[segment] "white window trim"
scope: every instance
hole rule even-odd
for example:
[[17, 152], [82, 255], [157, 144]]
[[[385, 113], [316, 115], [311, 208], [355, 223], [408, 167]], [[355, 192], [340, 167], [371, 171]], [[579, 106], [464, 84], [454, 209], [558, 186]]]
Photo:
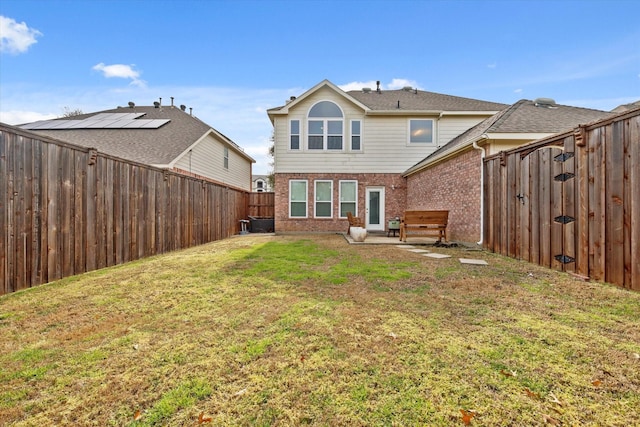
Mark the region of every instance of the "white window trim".
[[348, 218], [345, 216], [340, 216], [341, 210], [342, 199], [341, 195], [342, 189], [342, 183], [354, 183], [355, 185], [355, 212], [353, 212], [353, 215], [357, 217], [358, 215], [358, 181], [356, 180], [339, 180], [339, 190], [338, 201], [339, 205], [338, 212], [338, 217], [341, 218]]
[[[288, 123], [289, 127], [288, 126], [287, 141], [287, 150], [290, 151], [297, 152], [302, 151], [304, 143], [304, 139], [302, 133], [302, 120], [298, 119], [290, 119]], [[291, 148], [291, 137], [294, 135], [298, 135], [298, 143], [299, 147], [296, 149]], [[298, 122], [298, 134], [292, 134], [292, 124], [293, 120]]]
[[[358, 152], [362, 152], [363, 150], [363, 123], [362, 119], [351, 119], [349, 122], [349, 140], [348, 138], [349, 146], [349, 151]], [[355, 151], [352, 147], [352, 138], [354, 135], [352, 132], [353, 127], [352, 123], [355, 122], [359, 122], [360, 124], [360, 132], [361, 133], [357, 134], [360, 138], [360, 149], [356, 150]]]
[[[329, 219], [333, 218], [333, 180], [314, 180], [314, 218], [321, 219]], [[317, 187], [318, 183], [330, 183], [330, 199], [327, 201], [319, 201], [317, 198]], [[330, 216], [317, 216], [317, 203], [319, 202], [325, 203], [329, 202], [330, 206]]]
[[[431, 118], [421, 118], [418, 117], [414, 118], [408, 119], [407, 124], [407, 146], [423, 146], [434, 145], [436, 140], [436, 121]], [[432, 138], [431, 142], [411, 142], [411, 122], [416, 120], [427, 121], [431, 121], [432, 125], [432, 134], [431, 138]]]
[[[305, 125], [304, 146], [304, 150], [308, 152], [335, 152], [337, 153], [346, 151], [346, 140], [345, 122], [346, 122], [344, 109], [339, 104], [332, 100], [328, 99], [321, 99], [310, 106], [307, 112]], [[323, 121], [323, 149], [309, 149], [309, 121]], [[336, 121], [338, 120], [342, 121], [342, 130], [341, 134], [342, 138], [342, 149], [328, 149], [328, 121]], [[309, 113], [315, 106], [322, 102], [329, 102], [337, 106], [343, 116], [340, 117], [310, 117]], [[349, 147], [351, 144], [349, 136]]]
[[229, 168], [229, 148], [225, 146], [223, 150], [223, 164], [224, 168], [228, 170]]
[[[301, 219], [308, 218], [308, 212], [309, 208], [308, 203], [308, 180], [294, 179], [289, 181], [289, 201], [288, 199], [289, 205], [289, 218], [294, 219]], [[305, 216], [293, 216], [291, 211], [292, 205], [291, 195], [292, 193], [291, 189], [294, 182], [304, 182], [305, 186]], [[296, 203], [302, 203], [301, 201]]]

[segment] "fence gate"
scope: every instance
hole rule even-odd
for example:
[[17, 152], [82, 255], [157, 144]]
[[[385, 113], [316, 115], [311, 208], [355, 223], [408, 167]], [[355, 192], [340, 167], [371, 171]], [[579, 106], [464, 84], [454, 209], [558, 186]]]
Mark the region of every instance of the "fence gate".
[[517, 245], [520, 257], [525, 260], [562, 271], [575, 271], [575, 247], [574, 242], [575, 216], [573, 202], [574, 183], [573, 160], [574, 154], [554, 146], [547, 146], [528, 153], [523, 153], [519, 166], [520, 172], [515, 204], [519, 205], [519, 214], [515, 218], [518, 223], [519, 232]]

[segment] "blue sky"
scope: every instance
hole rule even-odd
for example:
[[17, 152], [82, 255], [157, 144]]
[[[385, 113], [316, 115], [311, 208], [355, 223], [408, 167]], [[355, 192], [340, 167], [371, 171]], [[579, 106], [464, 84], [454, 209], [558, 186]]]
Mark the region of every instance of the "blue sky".
[[236, 142], [257, 160], [253, 173], [262, 174], [269, 172], [267, 153], [272, 128], [265, 110], [283, 104], [292, 94], [297, 96], [326, 78], [346, 90], [374, 86], [377, 79], [386, 90], [410, 85], [428, 91], [511, 104], [520, 99], [552, 98], [561, 104], [606, 110], [640, 99], [640, 3], [636, 0], [493, 1], [471, 0], [427, 1], [326, 0], [264, 1], [74, 0], [2, 0], [0, 7], [0, 122], [16, 124], [61, 116], [66, 109], [94, 112], [128, 104], [151, 105], [161, 97], [165, 106], [173, 96], [176, 104], [194, 108], [192, 113]]

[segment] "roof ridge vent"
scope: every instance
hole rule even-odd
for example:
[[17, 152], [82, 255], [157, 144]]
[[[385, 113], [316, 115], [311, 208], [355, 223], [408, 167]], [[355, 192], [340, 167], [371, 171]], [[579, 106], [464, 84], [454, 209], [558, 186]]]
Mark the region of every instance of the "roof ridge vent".
[[557, 108], [555, 100], [551, 98], [536, 98], [533, 102], [536, 107], [551, 108]]
[[407, 91], [408, 92], [413, 90], [413, 87], [411, 86], [405, 86], [402, 89], [403, 91]]
[[367, 93], [369, 93], [373, 90], [369, 87], [363, 87], [362, 90], [362, 92]]

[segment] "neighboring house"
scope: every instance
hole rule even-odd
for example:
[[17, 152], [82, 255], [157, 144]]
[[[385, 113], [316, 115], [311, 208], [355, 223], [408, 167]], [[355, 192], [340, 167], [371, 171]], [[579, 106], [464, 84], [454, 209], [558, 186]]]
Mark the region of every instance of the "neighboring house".
[[630, 111], [640, 107], [640, 100], [634, 102], [626, 104], [619, 105], [619, 106], [612, 110], [612, 112], [619, 113]]
[[293, 97], [283, 106], [267, 110], [274, 129], [275, 217], [275, 227], [278, 232], [293, 232], [302, 231], [326, 232], [347, 231], [347, 211], [363, 218], [368, 231], [386, 230], [386, 221], [402, 214], [406, 207], [406, 180], [401, 174], [411, 166], [474, 125], [504, 109], [508, 105], [417, 90], [409, 87], [399, 90], [385, 90], [365, 88], [360, 91], [345, 92], [326, 79], [297, 98]]
[[158, 102], [153, 106], [138, 106], [129, 102], [130, 106], [75, 116], [26, 124], [19, 127], [66, 142], [90, 148], [94, 148], [100, 152], [120, 158], [174, 171], [248, 191], [252, 190], [252, 164], [256, 162], [230, 139], [213, 128], [185, 111], [185, 107], [161, 106]]
[[269, 180], [267, 175], [253, 175], [252, 180], [252, 192], [269, 192], [273, 191], [269, 184]]
[[481, 243], [482, 205], [482, 157], [506, 150], [594, 121], [610, 116], [610, 112], [568, 106], [558, 105], [551, 99], [540, 99], [533, 101], [521, 100], [492, 117], [473, 127], [407, 170], [403, 174], [407, 179], [407, 209], [426, 210], [449, 210], [448, 238], [455, 241]]

